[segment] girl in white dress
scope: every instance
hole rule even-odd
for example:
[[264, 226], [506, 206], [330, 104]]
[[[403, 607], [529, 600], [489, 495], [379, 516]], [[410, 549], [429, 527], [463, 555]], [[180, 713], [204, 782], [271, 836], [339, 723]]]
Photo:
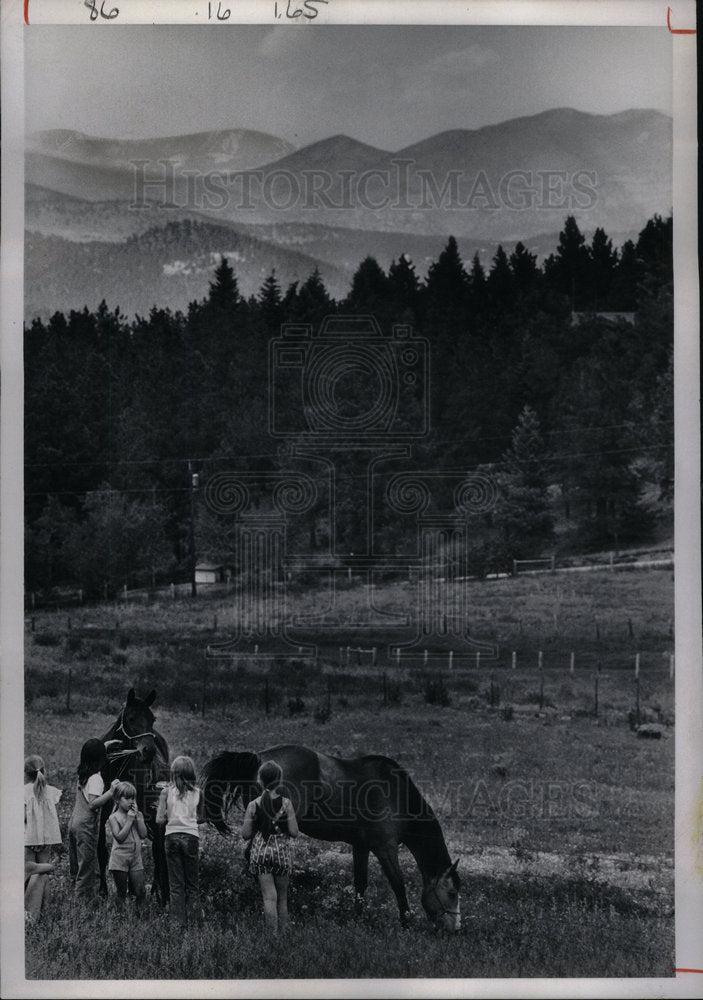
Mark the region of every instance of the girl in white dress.
[[56, 806], [62, 795], [62, 790], [47, 783], [44, 762], [40, 756], [32, 755], [24, 760], [24, 804], [25, 808], [24, 825], [25, 861], [43, 864], [50, 862], [51, 846], [62, 842]]

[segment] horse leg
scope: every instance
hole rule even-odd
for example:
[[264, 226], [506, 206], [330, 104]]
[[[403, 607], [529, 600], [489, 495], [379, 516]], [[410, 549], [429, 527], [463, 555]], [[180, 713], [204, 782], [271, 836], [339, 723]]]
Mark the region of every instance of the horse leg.
[[355, 895], [355, 909], [357, 914], [361, 913], [363, 906], [363, 899], [368, 883], [368, 870], [369, 848], [354, 843], [353, 848], [353, 864]]
[[408, 925], [410, 915], [410, 911], [402, 875], [398, 861], [398, 846], [385, 845], [374, 850], [375, 855], [380, 863], [381, 867], [393, 890], [398, 904], [401, 923], [404, 927]]

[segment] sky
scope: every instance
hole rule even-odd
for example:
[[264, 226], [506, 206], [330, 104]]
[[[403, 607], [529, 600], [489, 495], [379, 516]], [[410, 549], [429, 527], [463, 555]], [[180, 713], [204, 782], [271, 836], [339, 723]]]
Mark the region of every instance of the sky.
[[110, 138], [144, 138], [228, 128], [257, 129], [301, 146], [340, 133], [392, 152], [446, 129], [479, 127], [561, 106], [604, 115], [635, 107], [672, 111], [672, 36], [664, 29], [647, 27], [375, 26], [229, 25], [216, 26], [114, 26], [96, 31], [90, 25], [53, 27], [33, 26], [25, 33], [25, 110], [26, 132], [61, 127]]

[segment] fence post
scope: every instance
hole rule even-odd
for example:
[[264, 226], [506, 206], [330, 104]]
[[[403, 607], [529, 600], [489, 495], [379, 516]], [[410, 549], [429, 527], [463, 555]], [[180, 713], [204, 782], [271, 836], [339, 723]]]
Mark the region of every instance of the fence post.
[[515, 560], [513, 560], [513, 574], [511, 575], [516, 576], [517, 574], [517, 561]]
[[265, 680], [265, 711], [268, 716], [270, 709], [269, 684], [268, 677]]
[[213, 620], [213, 631], [217, 631], [218, 622], [217, 615], [214, 615]]
[[574, 675], [575, 661], [575, 653], [572, 651], [570, 654], [570, 674]]
[[258, 654], [259, 649], [259, 645], [257, 644], [255, 644], [254, 649], [254, 655], [257, 656]]
[[35, 609], [36, 603], [36, 596], [35, 592], [31, 592], [31, 605], [33, 610]]
[[453, 650], [449, 650], [448, 657], [448, 669], [452, 671], [453, 665]]
[[555, 555], [553, 554], [551, 558], [551, 573], [554, 574], [555, 570]]
[[635, 654], [635, 678], [639, 678], [640, 668], [640, 653]]
[[636, 687], [636, 725], [639, 726], [640, 724], [640, 680], [638, 675], [636, 675], [635, 683]]
[[632, 638], [634, 634], [633, 630], [633, 626], [631, 618], [628, 618], [628, 633], [630, 638]]
[[374, 668], [377, 664], [377, 651], [376, 647], [372, 647], [372, 665]]
[[598, 620], [596, 617], [595, 622], [596, 639], [600, 640], [600, 629]]
[[71, 631], [72, 626], [71, 621], [70, 615], [67, 619], [67, 630], [70, 631]]
[[516, 651], [513, 651], [512, 654], [511, 661], [511, 665], [513, 670], [516, 669], [516, 664], [517, 656]]
[[383, 674], [383, 704], [386, 705], [387, 703], [387, 679], [385, 671]]
[[476, 668], [480, 670], [480, 650], [476, 652]]
[[599, 679], [596, 674], [594, 681], [594, 713], [595, 717], [598, 717], [598, 697]]
[[610, 551], [609, 562], [609, 567], [612, 572], [614, 569], [614, 552]]
[[350, 664], [350, 648], [348, 645], [346, 648], [346, 665], [349, 666]]
[[675, 666], [675, 654], [671, 653], [669, 658], [670, 662], [670, 670], [669, 674], [670, 678], [674, 678]]
[[172, 600], [173, 598], [175, 601], [175, 584], [171, 581], [170, 588]]
[[428, 650], [424, 648], [423, 655], [423, 661], [424, 665], [427, 665], [428, 659]]
[[401, 651], [400, 647], [396, 647], [396, 665], [399, 666], [400, 664]]
[[69, 712], [71, 711], [71, 691], [72, 671], [69, 666], [67, 677], [66, 704], [66, 711]]

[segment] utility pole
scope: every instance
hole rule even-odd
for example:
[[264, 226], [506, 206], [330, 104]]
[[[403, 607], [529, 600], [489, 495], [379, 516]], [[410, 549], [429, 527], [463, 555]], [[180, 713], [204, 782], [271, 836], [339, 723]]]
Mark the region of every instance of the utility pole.
[[191, 461], [188, 462], [189, 516], [189, 572], [191, 583], [191, 594], [193, 597], [197, 596], [196, 573], [195, 532], [195, 494], [199, 485], [199, 477], [198, 473], [192, 471]]

